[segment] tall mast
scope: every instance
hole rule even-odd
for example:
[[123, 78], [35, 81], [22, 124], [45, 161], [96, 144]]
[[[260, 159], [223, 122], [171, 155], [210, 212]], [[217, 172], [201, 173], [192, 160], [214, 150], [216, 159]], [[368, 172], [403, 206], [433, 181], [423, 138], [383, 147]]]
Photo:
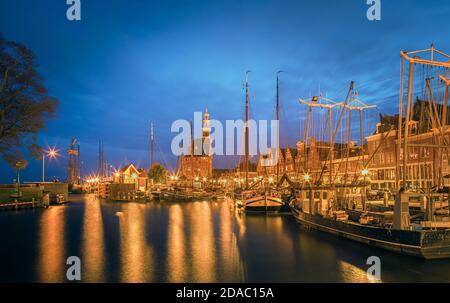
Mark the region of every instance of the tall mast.
[[102, 174], [102, 149], [101, 140], [99, 140], [99, 146], [98, 157], [99, 155], [98, 162], [98, 174], [100, 178]]
[[[305, 132], [304, 152], [304, 172], [307, 173], [308, 173], [308, 141], [309, 127], [312, 109], [312, 106], [308, 104], [307, 121], [306, 119]], [[313, 97], [311, 104], [313, 104], [317, 101], [317, 97]]]
[[195, 176], [194, 171], [194, 147], [193, 130], [193, 125], [191, 120], [190, 124], [191, 132], [190, 137], [191, 135], [190, 141], [191, 139], [191, 164], [192, 182], [192, 188], [194, 185], [194, 180]]
[[244, 126], [245, 142], [245, 152], [244, 163], [245, 181], [245, 185], [247, 189], [248, 187], [248, 179], [249, 159], [249, 135], [248, 130], [249, 110], [249, 94], [248, 96], [249, 89], [248, 74], [252, 71], [247, 71], [246, 74], [246, 93], [245, 114]]
[[402, 142], [402, 135], [403, 113], [403, 102], [404, 98], [403, 94], [404, 84], [404, 58], [405, 57], [401, 56], [400, 80], [399, 106], [398, 124], [397, 131], [396, 157], [396, 172], [395, 176], [396, 182], [396, 189], [399, 190], [401, 186], [400, 179], [402, 167], [400, 165], [400, 161]]
[[408, 83], [407, 94], [405, 120], [404, 138], [403, 145], [403, 186], [406, 190], [407, 184], [407, 168], [408, 148], [409, 126], [410, 118], [411, 102], [412, 94], [413, 66], [411, 62], [410, 61], [409, 66]]
[[81, 160], [80, 149], [80, 145], [78, 142], [77, 151], [78, 151], [77, 156], [77, 167], [78, 165], [77, 180], [78, 184], [81, 184]]
[[150, 169], [152, 168], [154, 161], [154, 135], [153, 122], [151, 122], [150, 137]]
[[279, 71], [277, 72], [276, 83], [276, 119], [278, 122], [278, 130], [277, 139], [278, 141], [277, 148], [276, 152], [278, 156], [277, 159], [277, 183], [279, 179], [279, 174], [280, 170], [279, 161], [280, 154], [278, 154], [280, 150], [280, 129], [281, 121], [280, 123], [279, 98], [279, 74], [283, 72], [284, 71]]
[[105, 164], [104, 153], [104, 149], [103, 140], [101, 143], [101, 152], [102, 156], [101, 154], [102, 166], [102, 175], [100, 176], [104, 177], [105, 175]]
[[331, 105], [328, 109], [329, 119], [329, 138], [330, 142], [329, 159], [329, 166], [330, 164], [329, 173], [329, 182], [332, 187], [333, 183], [333, 167], [334, 151], [333, 132], [332, 125], [333, 127], [332, 112], [332, 108]]
[[347, 139], [347, 150], [345, 166], [344, 184], [348, 183], [347, 182], [348, 170], [348, 166], [350, 155], [351, 147], [351, 128], [352, 112], [352, 108], [350, 107], [348, 107], [348, 120]]

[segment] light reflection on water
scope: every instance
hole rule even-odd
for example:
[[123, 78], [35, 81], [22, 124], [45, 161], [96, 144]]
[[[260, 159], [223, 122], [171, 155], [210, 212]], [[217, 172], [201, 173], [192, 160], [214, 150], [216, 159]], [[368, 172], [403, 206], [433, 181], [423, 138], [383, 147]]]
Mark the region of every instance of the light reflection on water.
[[39, 277], [38, 280], [45, 282], [56, 282], [63, 281], [65, 277], [65, 239], [65, 219], [66, 213], [64, 207], [59, 208], [51, 208], [41, 214], [40, 219], [37, 237], [39, 245], [39, 258], [37, 272]]
[[371, 282], [366, 275], [368, 257], [374, 255], [379, 256], [382, 263], [382, 281], [387, 282], [409, 282], [450, 281], [450, 261], [427, 261], [401, 256], [337, 238], [318, 232], [301, 229], [291, 216], [248, 216], [237, 213], [230, 201], [218, 202], [201, 201], [189, 203], [153, 202], [147, 204], [100, 201], [92, 196], [74, 196], [70, 205], [41, 210], [0, 213], [0, 231], [12, 230], [16, 232], [1, 234], [3, 246], [0, 246], [0, 282], [65, 282], [66, 258], [70, 256], [80, 256], [82, 264], [82, 281], [87, 282], [291, 282]]
[[185, 237], [185, 230], [183, 208], [177, 204], [169, 206], [168, 238], [167, 245], [168, 252], [166, 262], [168, 281], [171, 282], [182, 282], [187, 280], [186, 264]]
[[83, 244], [82, 253], [83, 267], [83, 272], [86, 282], [100, 282], [104, 280], [104, 265], [105, 260], [104, 233], [103, 219], [102, 217], [100, 201], [93, 196], [89, 196], [85, 204], [85, 209], [83, 219], [83, 236], [82, 240]]
[[133, 203], [129, 203], [124, 206], [123, 211], [123, 215], [119, 216], [120, 232], [120, 253], [121, 259], [120, 266], [121, 270], [120, 279], [121, 282], [144, 282], [153, 280], [152, 271], [152, 249], [146, 242], [146, 236], [147, 232], [145, 216], [145, 205]]

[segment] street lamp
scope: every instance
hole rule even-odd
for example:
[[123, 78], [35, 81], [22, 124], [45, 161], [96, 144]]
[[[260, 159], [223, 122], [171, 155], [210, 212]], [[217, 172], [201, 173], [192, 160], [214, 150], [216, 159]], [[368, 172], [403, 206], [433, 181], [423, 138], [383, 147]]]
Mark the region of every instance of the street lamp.
[[312, 177], [308, 174], [305, 174], [303, 177], [303, 178], [305, 182], [309, 182], [311, 178]]
[[49, 157], [49, 159], [56, 159], [57, 155], [58, 157], [58, 153], [56, 149], [57, 148], [51, 148], [48, 150], [43, 152], [42, 155], [42, 181], [44, 184], [45, 180], [45, 157]]

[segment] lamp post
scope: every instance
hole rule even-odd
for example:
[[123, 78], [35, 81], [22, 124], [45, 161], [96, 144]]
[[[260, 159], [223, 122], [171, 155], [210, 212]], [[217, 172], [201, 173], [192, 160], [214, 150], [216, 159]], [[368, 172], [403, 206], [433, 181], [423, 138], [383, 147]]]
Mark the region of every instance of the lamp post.
[[16, 162], [15, 166], [17, 170], [17, 198], [20, 198], [21, 194], [20, 193], [20, 170], [26, 167], [27, 165], [27, 161], [25, 160], [20, 160]]

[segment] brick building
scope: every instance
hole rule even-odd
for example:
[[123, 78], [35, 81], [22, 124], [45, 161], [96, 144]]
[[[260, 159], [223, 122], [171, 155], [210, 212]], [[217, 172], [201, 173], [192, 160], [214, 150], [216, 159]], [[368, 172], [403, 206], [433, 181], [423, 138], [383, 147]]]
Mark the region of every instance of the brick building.
[[[440, 137], [440, 131], [432, 127], [428, 104], [426, 101], [416, 100], [412, 110], [412, 119], [409, 124], [408, 153], [406, 176], [407, 187], [420, 188], [429, 188], [439, 183], [440, 179], [450, 174], [447, 156], [447, 152], [431, 147], [437, 145]], [[403, 148], [398, 143], [397, 131], [398, 127], [398, 115], [394, 116], [383, 116], [377, 126], [375, 134], [366, 138], [368, 143], [368, 155], [374, 155], [369, 167], [373, 189], [394, 189], [396, 186], [396, 162], [398, 159], [400, 166], [400, 174], [399, 178], [400, 186], [403, 186], [402, 182], [403, 176]], [[446, 142], [450, 142], [450, 129], [446, 126], [444, 130]], [[442, 111], [442, 105], [436, 103], [437, 111], [439, 114], [439, 119]], [[397, 151], [400, 147], [400, 155], [397, 160]], [[414, 146], [414, 144], [427, 145], [429, 146]], [[446, 125], [450, 122], [447, 118]], [[438, 166], [442, 161], [442, 167]]]
[[210, 116], [208, 111], [206, 108], [204, 115], [202, 131], [202, 138], [198, 138], [194, 139], [191, 145], [191, 151], [193, 151], [193, 155], [183, 155], [181, 159], [181, 166], [180, 171], [182, 176], [188, 180], [191, 180], [197, 178], [211, 178], [213, 174], [213, 165], [212, 156], [211, 139]]
[[[324, 184], [329, 183], [330, 175], [330, 146], [329, 142], [316, 141], [313, 137], [307, 149], [308, 154], [306, 162], [305, 149], [305, 145], [303, 141], [299, 141], [295, 149], [291, 148], [283, 148], [279, 150], [279, 164], [277, 169], [277, 164], [268, 162], [268, 166], [263, 166], [264, 160], [272, 159], [272, 149], [265, 155], [260, 155], [258, 163], [257, 171], [260, 176], [266, 173], [270, 176], [276, 176], [278, 168], [279, 170], [279, 176], [286, 174], [293, 180], [298, 180], [302, 181], [305, 175], [309, 175], [314, 182], [320, 179]], [[352, 142], [350, 145], [338, 143], [334, 144], [333, 161], [333, 183], [352, 183], [359, 177], [367, 157], [365, 153], [366, 147], [361, 147]]]

